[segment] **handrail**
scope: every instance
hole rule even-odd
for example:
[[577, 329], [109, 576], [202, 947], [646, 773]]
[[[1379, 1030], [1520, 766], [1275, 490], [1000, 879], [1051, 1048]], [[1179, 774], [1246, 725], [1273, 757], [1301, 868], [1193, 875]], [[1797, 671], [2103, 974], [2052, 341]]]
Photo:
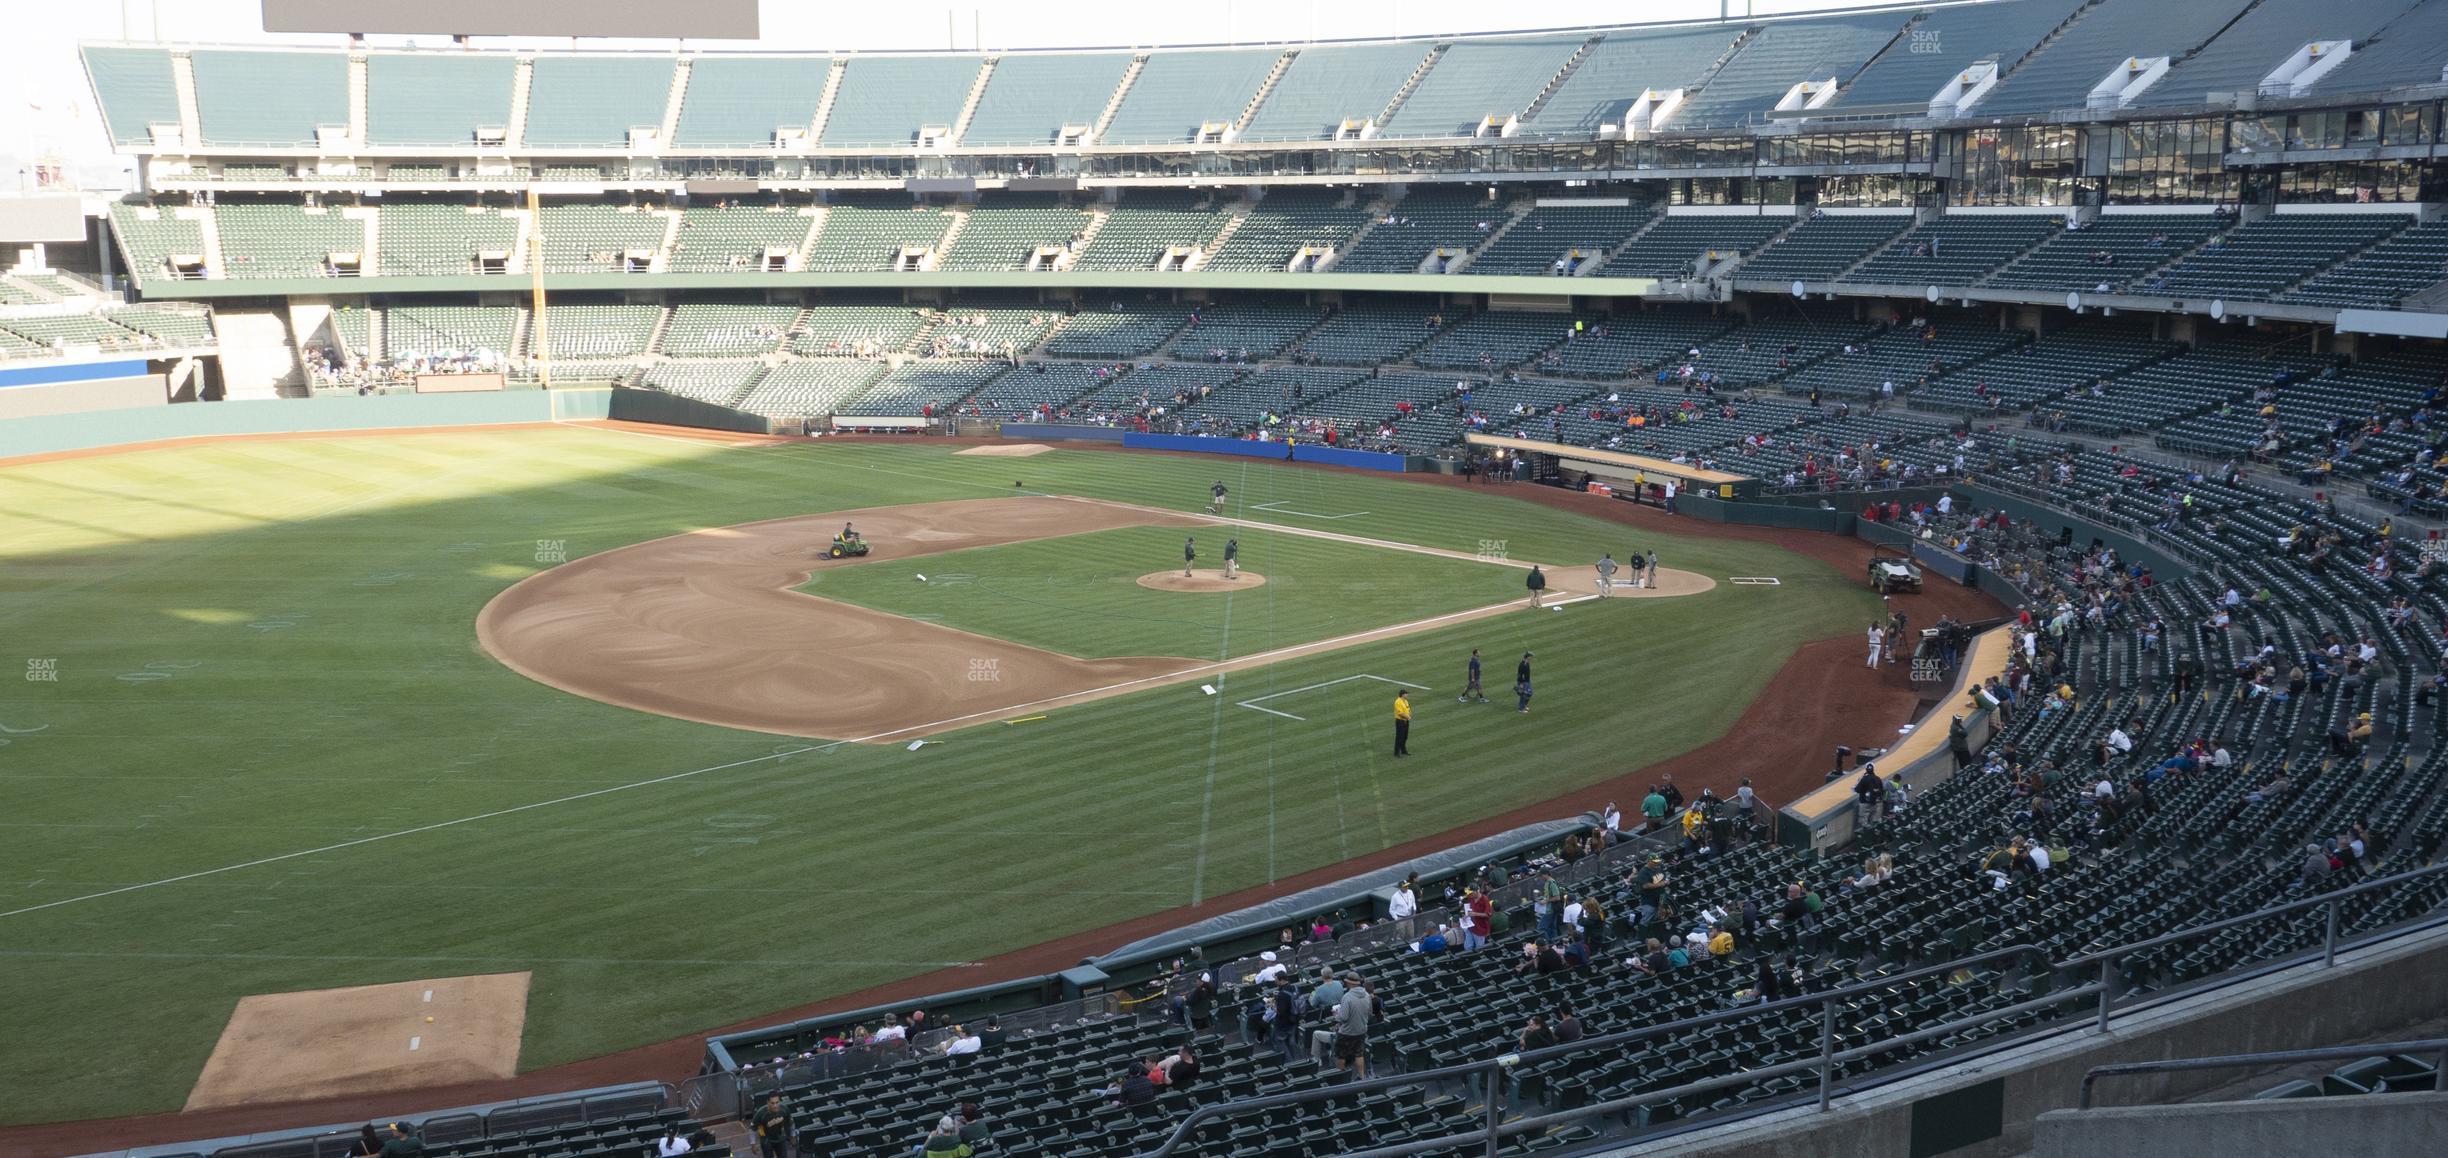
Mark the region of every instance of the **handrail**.
[[2190, 1058], [2168, 1059], [2097, 1066], [2087, 1069], [2080, 1087], [2078, 1109], [2092, 1110], [2095, 1081], [2108, 1077], [2265, 1065], [2285, 1065], [2299, 1062], [2368, 1057], [2377, 1054], [2409, 1054], [2438, 1051], [2442, 1056], [2434, 1076], [2434, 1091], [2448, 1092], [2448, 1037], [2416, 1040]]
[[[1482, 1138], [1491, 1157], [1503, 1138], [1674, 1097], [1816, 1069], [1819, 1073], [1816, 1107], [1824, 1113], [1832, 1102], [1835, 1066], [2011, 1015], [2097, 996], [2099, 1009], [2097, 1028], [2106, 1033], [2116, 1010], [2115, 963], [2132, 954], [2204, 937], [2247, 923], [2325, 905], [2329, 914], [2319, 952], [2322, 968], [2335, 967], [2340, 946], [2338, 905], [2356, 896], [2448, 874], [2448, 863], [2441, 863], [2073, 958], [2061, 963], [2046, 961], [2037, 945], [2017, 944], [1828, 991], [1734, 1009], [1525, 1052], [1507, 1052], [1486, 1059], [1316, 1089], [1208, 1104], [1188, 1114], [1147, 1158], [1168, 1158], [1182, 1149], [1198, 1126], [1227, 1115], [1339, 1098], [1430, 1081], [1498, 1075], [1518, 1065], [1697, 1030], [1738, 1018], [1782, 1013], [1817, 1005], [1822, 1013], [1820, 1058], [1768, 1067], [1582, 1107], [1502, 1122], [1502, 1101], [1492, 1081], [1486, 1090], [1486, 1129], [1362, 1152], [1354, 1158], [1384, 1158], [1449, 1148]], [[1954, 972], [2003, 957], [2040, 957], [2039, 974], [2053, 974], [2097, 962], [2102, 975], [2095, 981], [2054, 990], [2023, 1002], [1839, 1051], [1834, 1048], [1834, 1005], [1844, 1000], [1933, 975]], [[2349, 943], [2348, 948], [2448, 922], [2448, 913], [2434, 913], [2423, 919]]]
[[[1189, 1133], [1201, 1123], [1231, 1113], [1258, 1110], [1316, 1100], [1322, 1096], [1342, 1097], [1435, 1080], [1472, 1076], [1493, 1068], [1505, 1069], [1598, 1048], [1628, 1045], [1663, 1035], [1681, 1033], [1755, 1015], [1779, 1013], [1814, 1005], [1829, 1008], [1836, 1002], [1928, 976], [1940, 975], [1986, 961], [2039, 954], [2037, 946], [2018, 944], [1988, 951], [1979, 955], [1814, 994], [1736, 1008], [1662, 1024], [1598, 1036], [1524, 1052], [1514, 1051], [1491, 1058], [1387, 1077], [1338, 1084], [1327, 1091], [1309, 1090], [1210, 1104], [1193, 1111], [1149, 1158], [1166, 1158], [1188, 1139]], [[1823, 1034], [1823, 1063], [1830, 1057], [1831, 1038]], [[1493, 1133], [1498, 1099], [1488, 1098]]]

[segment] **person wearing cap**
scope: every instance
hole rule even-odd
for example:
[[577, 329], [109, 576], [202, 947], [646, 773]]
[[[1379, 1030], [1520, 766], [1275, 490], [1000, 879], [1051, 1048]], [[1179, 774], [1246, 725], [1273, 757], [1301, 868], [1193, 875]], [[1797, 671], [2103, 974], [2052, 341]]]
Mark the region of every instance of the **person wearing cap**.
[[956, 1059], [973, 1057], [983, 1050], [983, 1040], [964, 1025], [954, 1025], [952, 1038], [943, 1045], [940, 1052], [944, 1057]]
[[1533, 692], [1530, 662], [1534, 653], [1526, 650], [1517, 666], [1517, 676], [1515, 688], [1518, 699], [1517, 713], [1526, 714], [1529, 710], [1529, 705]]
[[1526, 586], [1529, 592], [1529, 604], [1534, 610], [1541, 606], [1541, 599], [1547, 584], [1543, 571], [1538, 565], [1534, 564], [1526, 579]]
[[1334, 1011], [1333, 1022], [1333, 1041], [1338, 1070], [1349, 1069], [1356, 1080], [1364, 1080], [1369, 1076], [1366, 1038], [1375, 1003], [1373, 995], [1357, 972], [1346, 974], [1344, 992]]
[[752, 1117], [751, 1124], [763, 1158], [788, 1158], [792, 1129], [791, 1117], [783, 1107], [780, 1094], [772, 1094]]
[[1288, 1063], [1298, 1056], [1298, 1028], [1300, 1016], [1300, 997], [1292, 974], [1287, 971], [1277, 977], [1272, 999], [1273, 1024], [1271, 1034], [1272, 1040]]
[[407, 1123], [396, 1121], [391, 1123], [388, 1130], [390, 1137], [383, 1142], [379, 1158], [421, 1158], [425, 1151], [425, 1147], [421, 1139]]
[[1412, 716], [1412, 711], [1407, 688], [1398, 688], [1394, 703], [1394, 736], [1393, 755], [1397, 757], [1407, 757], [1407, 742]]
[[1411, 931], [1409, 922], [1416, 916], [1418, 903], [1414, 882], [1411, 878], [1397, 884], [1388, 903], [1388, 919], [1396, 923], [1406, 938]]
[[1211, 511], [1220, 513], [1223, 509], [1227, 493], [1227, 489], [1223, 481], [1219, 480], [1211, 488], [1211, 498], [1210, 507]]
[[1274, 950], [1266, 950], [1259, 955], [1264, 965], [1255, 976], [1254, 980], [1261, 984], [1268, 984], [1286, 975], [1289, 971], [1289, 967], [1279, 962], [1278, 955]]
[[1611, 597], [1614, 577], [1618, 570], [1618, 565], [1612, 558], [1611, 553], [1604, 553], [1596, 565], [1597, 590], [1601, 598]]
[[1475, 950], [1487, 945], [1492, 934], [1493, 914], [1493, 902], [1489, 893], [1474, 888], [1466, 892], [1464, 901], [1465, 919], [1463, 927], [1463, 949]]
[[1238, 566], [1238, 548], [1237, 537], [1228, 537], [1224, 550], [1225, 576], [1226, 580], [1237, 580]]
[[1196, 557], [1194, 537], [1186, 537], [1184, 549], [1184, 578], [1190, 578], [1193, 573], [1193, 565]]

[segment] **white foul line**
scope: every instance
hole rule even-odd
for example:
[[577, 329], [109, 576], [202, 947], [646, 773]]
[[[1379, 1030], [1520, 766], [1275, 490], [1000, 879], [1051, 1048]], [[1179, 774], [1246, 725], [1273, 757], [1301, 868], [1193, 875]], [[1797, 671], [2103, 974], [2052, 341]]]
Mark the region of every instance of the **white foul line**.
[[817, 746], [809, 745], [746, 759], [507, 808], [484, 813], [273, 856], [0, 912], [0, 919], [91, 900], [172, 884], [427, 832], [677, 780], [815, 751]]
[[1359, 674], [1326, 681], [1270, 694], [1238, 702], [1238, 706], [1303, 722], [1306, 718], [1286, 712], [1258, 706], [1264, 701], [1359, 680], [1369, 680], [1424, 690], [1430, 686], [1369, 674]]
[[1332, 515], [1294, 510], [1284, 507], [1282, 503], [1289, 500], [1280, 500], [1273, 502], [1253, 505], [1248, 509], [1326, 520], [1337, 520], [1365, 516], [1371, 512], [1361, 511]]

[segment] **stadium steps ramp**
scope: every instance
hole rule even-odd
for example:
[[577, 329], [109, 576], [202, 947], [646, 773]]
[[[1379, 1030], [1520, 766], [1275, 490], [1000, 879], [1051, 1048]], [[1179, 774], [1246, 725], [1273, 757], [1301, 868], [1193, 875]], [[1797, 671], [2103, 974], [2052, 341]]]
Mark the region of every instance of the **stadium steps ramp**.
[[1612, 248], [1595, 260], [1585, 262], [1574, 272], [1575, 276], [1594, 276], [1618, 257], [1630, 249], [1645, 235], [1656, 229], [1670, 217], [1662, 207], [1655, 215]]
[[1254, 203], [1246, 201], [1239, 201], [1224, 209], [1227, 215], [1224, 223], [1200, 251], [1190, 269], [1204, 268], [1210, 258], [1217, 254], [1246, 221]]
[[1488, 236], [1457, 261], [1448, 266], [1447, 273], [1467, 272], [1477, 257], [1500, 240], [1517, 225], [1527, 218], [1536, 205], [1535, 198], [1525, 198], [1515, 201], [1508, 209], [1506, 218], [1489, 232]]
[[[1235, 137], [1246, 131], [1254, 118], [1298, 55], [1299, 49], [1290, 49], [1279, 54], [1271, 70], [1257, 88], [1234, 124]], [[191, 100], [182, 107], [192, 108]]]
[[[1001, 57], [995, 57], [984, 60], [975, 76], [969, 92], [950, 133], [950, 140], [955, 143], [962, 141], [974, 117]], [[948, 233], [944, 245], [939, 248], [938, 256], [949, 252], [950, 235]], [[956, 232], [960, 226], [956, 223], [953, 228]]]
[[1091, 140], [1101, 141], [1107, 128], [1145, 67], [1147, 56], [1135, 53], [1093, 126]]
[[370, 67], [364, 52], [353, 52], [348, 55], [346, 68], [349, 138], [352, 142], [364, 142], [368, 140]]
[[674, 138], [683, 107], [686, 89], [693, 66], [692, 60], [684, 57], [676, 60], [658, 132], [658, 143], [668, 145]]
[[1438, 43], [1432, 47], [1376, 118], [1376, 125], [1382, 127], [1388, 125], [1426, 77], [1450, 48], [1450, 44]]
[[1753, 257], [1788, 238], [1801, 223], [1808, 219], [1805, 215], [1797, 213], [1785, 226], [1737, 258], [1731, 277], [1740, 278], [1744, 276], [1743, 268]]
[[200, 117], [191, 54], [182, 51], [172, 53], [170, 59], [182, 140], [194, 148], [201, 140]]
[[837, 58], [829, 61], [827, 75], [809, 126], [807, 141], [811, 143], [820, 141], [844, 77], [846, 70], [845, 62]]
[[525, 148], [524, 136], [529, 96], [532, 88], [533, 70], [533, 59], [521, 57], [514, 62], [511, 101], [505, 128], [505, 140], [509, 148], [516, 149]]
[[1519, 114], [1518, 121], [1526, 126], [1534, 119], [1559, 89], [1567, 82], [1604, 38], [1603, 34], [1589, 36], [1548, 81], [1536, 96]]
[[673, 309], [666, 307], [659, 311], [645, 348], [647, 353], [653, 355], [662, 355], [663, 345], [672, 323]]
[[[969, 219], [968, 208], [955, 206], [945, 209], [944, 214], [948, 221], [947, 228], [935, 244], [928, 259], [928, 269], [939, 269], [952, 252], [958, 236], [964, 229]], [[981, 76], [990, 69], [981, 69]]]
[[1400, 202], [1380, 199], [1369, 202], [1366, 207], [1367, 217], [1359, 229], [1341, 240], [1327, 260], [1319, 263], [1318, 272], [1329, 272], [1335, 270], [1346, 256], [1391, 213]]

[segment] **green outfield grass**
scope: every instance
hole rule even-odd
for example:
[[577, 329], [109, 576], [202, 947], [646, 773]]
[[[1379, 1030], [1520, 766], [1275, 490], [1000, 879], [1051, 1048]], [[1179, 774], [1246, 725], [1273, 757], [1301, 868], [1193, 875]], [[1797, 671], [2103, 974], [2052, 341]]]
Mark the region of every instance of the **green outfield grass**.
[[1226, 536], [1238, 535], [1243, 565], [1267, 578], [1244, 593], [1180, 593], [1142, 587], [1136, 579], [1154, 570], [1178, 571], [1185, 531], [1143, 526], [927, 556], [903, 562], [881, 560], [818, 572], [803, 591], [1080, 657], [1167, 655], [1213, 660], [1248, 655], [1520, 598], [1525, 572], [1493, 564], [1372, 547], [1259, 528], [1199, 530], [1203, 567], [1219, 568]]
[[[824, 444], [735, 451], [606, 430], [549, 429], [217, 444], [0, 468], [0, 958], [9, 1022], [0, 1040], [0, 1120], [15, 1123], [178, 1108], [241, 995], [521, 969], [535, 973], [522, 1064], [549, 1065], [678, 1035], [1262, 883], [1544, 799], [1694, 747], [1720, 734], [1799, 642], [1857, 631], [1878, 609], [1857, 578], [1764, 545], [1650, 535], [1479, 490], [1211, 459], [1074, 451], [1023, 459], [962, 457], [928, 446]], [[1058, 711], [1043, 722], [952, 732], [921, 749], [801, 744], [632, 712], [550, 690], [503, 669], [474, 644], [471, 622], [486, 599], [551, 562], [697, 528], [838, 509], [1043, 490], [1195, 510], [1220, 474], [1240, 515], [1471, 552], [1496, 539], [1512, 557], [1576, 562], [1653, 547], [1670, 568], [1782, 577], [1784, 585], [1509, 616], [1231, 675], [1221, 696], [1177, 686]], [[1207, 639], [1198, 623], [1110, 617], [1102, 594], [1075, 634], [1008, 601], [934, 612], [1068, 651], [1172, 652]], [[1521, 649], [1540, 652], [1537, 714], [1423, 696], [1410, 761], [1387, 757], [1386, 688], [1357, 674], [1451, 688], [1471, 646], [1486, 648], [1500, 689]], [[1212, 597], [1241, 633], [1334, 633], [1331, 606], [1307, 596], [1312, 544], [1245, 530], [1256, 567], [1288, 571], [1283, 589]], [[1400, 559], [1423, 606], [1483, 603], [1477, 565]], [[1000, 548], [998, 569], [1038, 549]]]

